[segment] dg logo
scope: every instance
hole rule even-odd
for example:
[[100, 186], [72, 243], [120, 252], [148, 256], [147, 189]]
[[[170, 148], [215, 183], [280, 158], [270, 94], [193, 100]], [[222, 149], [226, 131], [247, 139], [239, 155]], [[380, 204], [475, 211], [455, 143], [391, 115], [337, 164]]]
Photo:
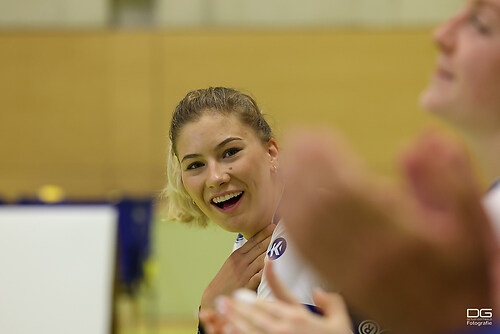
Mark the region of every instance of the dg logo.
[[267, 254], [267, 255], [271, 260], [275, 260], [282, 256], [286, 250], [287, 244], [286, 240], [284, 238], [280, 237], [280, 238], [275, 239], [270, 249]]
[[366, 320], [361, 323], [358, 328], [358, 333], [361, 334], [380, 334], [380, 328], [378, 324], [374, 321], [370, 320]]

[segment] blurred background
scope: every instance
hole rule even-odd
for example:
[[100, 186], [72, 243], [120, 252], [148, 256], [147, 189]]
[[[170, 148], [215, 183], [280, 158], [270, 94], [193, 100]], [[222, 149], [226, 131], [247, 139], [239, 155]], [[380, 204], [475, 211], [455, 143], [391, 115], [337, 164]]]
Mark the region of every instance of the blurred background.
[[417, 98], [433, 70], [435, 51], [431, 36], [432, 29], [462, 5], [461, 0], [169, 0], [0, 0], [0, 201], [7, 204], [105, 202], [115, 204], [120, 211], [118, 285], [116, 313], [118, 333], [196, 333], [196, 314], [202, 292], [231, 251], [235, 236], [212, 226], [200, 229], [163, 220], [159, 195], [164, 184], [169, 120], [173, 109], [189, 90], [225, 85], [254, 95], [280, 139], [295, 124], [318, 124], [334, 126], [345, 135], [376, 171], [389, 175], [396, 173], [394, 156], [403, 145], [426, 126], [441, 126], [417, 106]]

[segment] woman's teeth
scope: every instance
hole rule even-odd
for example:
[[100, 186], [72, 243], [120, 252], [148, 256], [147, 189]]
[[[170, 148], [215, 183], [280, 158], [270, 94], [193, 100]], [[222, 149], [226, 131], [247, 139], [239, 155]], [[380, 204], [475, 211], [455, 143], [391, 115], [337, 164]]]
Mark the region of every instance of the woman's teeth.
[[215, 197], [215, 198], [211, 200], [216, 204], [223, 202], [224, 202], [230, 199], [238, 196], [242, 194], [241, 190], [240, 192], [233, 193], [222, 196]]

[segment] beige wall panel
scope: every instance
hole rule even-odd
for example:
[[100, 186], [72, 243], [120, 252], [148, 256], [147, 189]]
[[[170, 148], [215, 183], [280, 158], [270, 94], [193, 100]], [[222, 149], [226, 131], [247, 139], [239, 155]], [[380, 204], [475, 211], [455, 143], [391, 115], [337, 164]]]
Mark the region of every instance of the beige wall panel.
[[[39, 185], [57, 183], [77, 193], [79, 189], [60, 181], [64, 179], [84, 179], [97, 190], [102, 191], [104, 185], [102, 178], [108, 164], [108, 145], [103, 139], [107, 134], [109, 123], [105, 113], [107, 100], [107, 85], [105, 76], [107, 47], [106, 38], [92, 34], [78, 35], [48, 34], [17, 34], [0, 36], [0, 66], [2, 74], [0, 81], [0, 100], [1, 110], [0, 134], [1, 180], [21, 179], [31, 185], [31, 194]], [[15, 188], [6, 191], [15, 192]]]
[[155, 40], [153, 35], [149, 33], [117, 33], [112, 35], [110, 42], [109, 83], [109, 118], [111, 122], [109, 131], [111, 150], [111, 158], [114, 171], [112, 178], [112, 187], [127, 192], [141, 191], [146, 193], [152, 186], [149, 172], [152, 153], [151, 126], [155, 122], [153, 112], [153, 94], [154, 74], [159, 65], [152, 63], [152, 56]]
[[138, 196], [158, 192], [163, 184], [162, 168], [158, 156], [164, 156], [164, 140], [159, 145], [152, 142], [159, 142], [165, 131], [164, 127], [158, 132], [155, 122], [164, 116], [153, 117], [153, 105], [158, 113], [164, 111], [152, 102], [155, 68], [162, 68], [152, 60], [162, 61], [151, 53], [155, 48], [152, 34], [73, 33], [61, 34], [41, 33], [0, 35], [0, 68], [3, 74], [0, 80], [0, 104], [2, 108], [0, 127], [0, 158], [0, 182], [4, 196], [12, 197], [34, 193], [43, 184], [55, 184], [61, 186], [73, 198], [91, 197], [104, 198], [109, 191], [118, 190], [126, 194]]
[[[103, 189], [115, 189], [136, 193], [159, 191], [163, 182], [163, 175], [168, 118], [175, 105], [189, 90], [210, 85], [226, 85], [249, 91], [254, 94], [266, 112], [271, 114], [278, 130], [296, 121], [333, 124], [350, 136], [377, 169], [391, 170], [387, 159], [399, 141], [398, 134], [390, 135], [384, 129], [392, 124], [394, 129], [410, 133], [426, 116], [415, 111], [415, 93], [423, 86], [432, 67], [431, 44], [426, 34], [409, 32], [333, 32], [250, 32], [172, 33], [168, 34], [132, 33], [5, 34], [1, 36], [0, 64], [3, 75], [0, 81], [2, 110], [1, 135], [4, 143], [1, 147], [3, 179], [31, 179], [33, 174], [21, 175], [29, 167], [39, 175], [45, 169], [47, 177], [33, 181], [33, 187], [58, 181], [51, 175], [53, 168], [61, 170], [54, 175], [78, 175], [94, 179], [95, 194], [101, 194]], [[79, 190], [70, 186], [70, 194], [77, 194]], [[365, 140], [374, 136], [375, 140]]]

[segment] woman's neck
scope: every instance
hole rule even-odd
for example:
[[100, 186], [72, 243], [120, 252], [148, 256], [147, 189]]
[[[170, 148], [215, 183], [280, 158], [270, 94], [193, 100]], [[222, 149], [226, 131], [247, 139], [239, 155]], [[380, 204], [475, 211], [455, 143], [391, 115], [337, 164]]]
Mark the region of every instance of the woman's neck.
[[475, 153], [479, 161], [480, 167], [487, 179], [487, 183], [491, 183], [500, 177], [500, 131], [495, 132], [490, 132], [479, 134], [473, 134], [466, 136], [467, 141], [469, 142], [472, 149]]
[[276, 183], [276, 187], [273, 187], [274, 191], [273, 192], [272, 197], [269, 202], [268, 202], [270, 206], [264, 211], [265, 213], [264, 221], [269, 222], [262, 229], [257, 231], [253, 231], [249, 233], [245, 233], [241, 232], [241, 233], [247, 240], [255, 235], [270, 224], [277, 224], [280, 219], [279, 206], [283, 192], [284, 186], [283, 179], [279, 178]]

